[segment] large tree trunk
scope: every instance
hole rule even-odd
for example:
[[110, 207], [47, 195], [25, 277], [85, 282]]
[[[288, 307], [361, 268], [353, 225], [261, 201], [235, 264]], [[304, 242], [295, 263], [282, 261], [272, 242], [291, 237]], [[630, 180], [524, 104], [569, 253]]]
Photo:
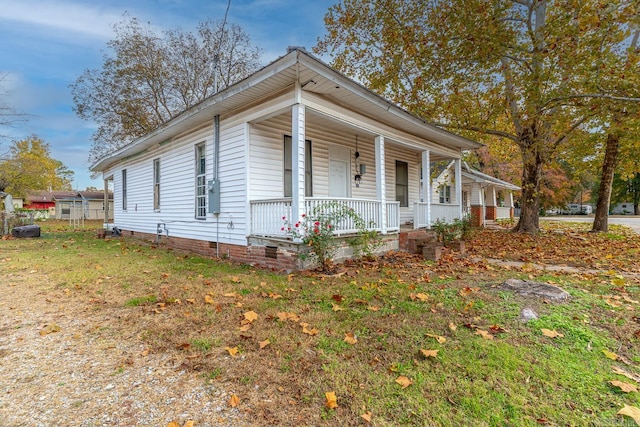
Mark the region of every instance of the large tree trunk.
[[620, 137], [618, 133], [610, 131], [607, 136], [605, 154], [602, 169], [598, 198], [592, 230], [594, 232], [608, 232], [608, 216], [614, 175], [620, 143]]
[[531, 233], [537, 233], [539, 229], [540, 191], [540, 182], [542, 174], [543, 159], [539, 150], [536, 142], [525, 144], [521, 144], [523, 163], [522, 191], [521, 204], [521, 212], [519, 220], [513, 230], [514, 232]]

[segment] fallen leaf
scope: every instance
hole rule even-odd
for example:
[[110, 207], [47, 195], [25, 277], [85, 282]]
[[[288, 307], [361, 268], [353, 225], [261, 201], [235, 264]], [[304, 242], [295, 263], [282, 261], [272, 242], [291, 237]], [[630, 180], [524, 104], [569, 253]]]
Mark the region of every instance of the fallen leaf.
[[251, 328], [251, 324], [250, 323], [246, 323], [239, 328], [241, 332], [246, 332]]
[[240, 282], [240, 278], [237, 276], [232, 276], [231, 281], [235, 283], [239, 283]]
[[622, 375], [639, 383], [640, 385], [640, 375], [633, 373], [631, 373], [623, 369], [616, 366], [612, 367], [612, 369], [614, 373]]
[[472, 287], [474, 288], [469, 287], [465, 287], [459, 291], [459, 294], [462, 296], [466, 296], [472, 293], [480, 290], [480, 288], [478, 287]]
[[258, 314], [256, 312], [252, 311], [247, 311], [249, 312], [244, 313], [244, 317], [248, 322], [252, 322], [256, 320], [258, 318]]
[[194, 427], [194, 421], [190, 420], [186, 421], [183, 427]]
[[480, 335], [483, 338], [487, 340], [493, 340], [494, 338], [494, 336], [487, 331], [479, 329], [477, 329], [475, 333], [476, 335]]
[[343, 311], [344, 309], [344, 308], [336, 304], [332, 303], [332, 310], [336, 312], [339, 311]]
[[372, 413], [373, 412], [369, 411], [361, 415], [361, 418], [365, 420], [368, 423], [370, 423], [372, 418]]
[[214, 304], [214, 300], [211, 295], [206, 294], [204, 298], [205, 302], [205, 304], [209, 304], [213, 305]]
[[342, 302], [344, 299], [344, 297], [338, 294], [334, 294], [333, 296], [332, 294], [332, 299], [336, 301], [338, 303]]
[[564, 334], [558, 332], [554, 330], [544, 329], [546, 328], [541, 328], [541, 331], [544, 336], [552, 338], [560, 337], [564, 337]]
[[334, 409], [338, 407], [337, 400], [337, 398], [335, 392], [326, 392], [325, 395], [326, 401], [325, 406], [330, 409]]
[[457, 326], [452, 322], [450, 322], [449, 325], [449, 329], [454, 332], [457, 330]]
[[616, 414], [620, 415], [624, 415], [627, 416], [631, 418], [635, 421], [637, 425], [640, 425], [640, 409], [634, 406], [630, 406], [625, 404], [623, 408]]
[[431, 337], [435, 339], [441, 344], [446, 342], [446, 338], [442, 336], [431, 334], [424, 334], [428, 337]]
[[306, 328], [309, 326], [308, 323], [302, 323], [299, 325], [301, 325], [303, 329], [302, 332], [304, 333], [312, 336], [317, 334], [320, 331], [314, 328], [310, 329]]
[[235, 394], [233, 394], [230, 399], [229, 402], [230, 406], [233, 408], [237, 407], [238, 406], [240, 402], [240, 398]]
[[429, 350], [421, 349], [420, 351], [423, 355], [426, 358], [433, 357], [437, 357], [439, 350]]
[[404, 389], [408, 387], [414, 382], [407, 377], [405, 376], [400, 376], [394, 381], [397, 383], [401, 385], [402, 387], [402, 389]]
[[376, 306], [369, 306], [366, 308], [370, 311], [372, 311], [376, 312], [380, 310], [380, 307]]
[[173, 422], [168, 423], [166, 427], [181, 427], [179, 423], [175, 421], [171, 421]]
[[618, 360], [618, 355], [614, 353], [607, 350], [602, 350], [603, 354], [608, 358], [615, 361], [616, 360]]
[[270, 342], [267, 338], [267, 340], [261, 341], [259, 343], [260, 349], [263, 349], [270, 344]]
[[609, 381], [609, 383], [621, 389], [621, 391], [625, 392], [626, 393], [632, 392], [636, 392], [639, 390], [636, 386], [632, 384], [615, 380], [613, 381]]
[[234, 357], [236, 356], [238, 352], [238, 348], [236, 347], [230, 348], [232, 347], [227, 347], [225, 348], [232, 357]]
[[348, 343], [349, 344], [354, 345], [357, 343], [357, 339], [353, 333], [345, 333], [345, 336], [344, 341]]
[[61, 327], [55, 323], [51, 323], [51, 324], [46, 325], [40, 330], [39, 334], [42, 336], [50, 334], [50, 333], [59, 332], [61, 331]]

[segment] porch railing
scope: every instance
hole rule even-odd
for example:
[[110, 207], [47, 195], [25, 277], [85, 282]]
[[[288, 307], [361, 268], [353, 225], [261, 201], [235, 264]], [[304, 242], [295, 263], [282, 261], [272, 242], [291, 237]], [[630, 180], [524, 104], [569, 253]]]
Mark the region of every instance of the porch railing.
[[[284, 222], [283, 217], [292, 222], [291, 203], [290, 197], [281, 199], [255, 200], [250, 202], [251, 210], [251, 234], [261, 236], [284, 237], [288, 235], [287, 231], [283, 230]], [[305, 203], [305, 213], [311, 213], [314, 209], [331, 202], [341, 203], [352, 209], [363, 219], [366, 229], [381, 231], [382, 205], [380, 201], [374, 200], [343, 198], [306, 198]], [[387, 231], [399, 230], [399, 202], [388, 202], [386, 206], [387, 220]], [[335, 234], [345, 234], [358, 232], [358, 228], [352, 219], [346, 218], [335, 225]]]
[[454, 219], [459, 218], [459, 210], [460, 206], [457, 204], [447, 204], [431, 203], [431, 224], [428, 223], [427, 218], [428, 203], [420, 202], [414, 204], [414, 228], [430, 227], [438, 219], [443, 220], [448, 223], [452, 223]]

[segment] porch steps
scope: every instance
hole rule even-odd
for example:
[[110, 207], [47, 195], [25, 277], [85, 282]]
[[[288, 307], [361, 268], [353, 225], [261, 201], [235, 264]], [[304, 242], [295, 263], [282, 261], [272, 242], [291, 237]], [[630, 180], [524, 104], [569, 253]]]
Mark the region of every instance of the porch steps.
[[415, 254], [421, 254], [426, 259], [437, 261], [441, 258], [443, 249], [442, 244], [438, 242], [437, 234], [434, 230], [426, 229], [420, 229], [403, 232], [401, 232], [399, 238], [399, 249]]

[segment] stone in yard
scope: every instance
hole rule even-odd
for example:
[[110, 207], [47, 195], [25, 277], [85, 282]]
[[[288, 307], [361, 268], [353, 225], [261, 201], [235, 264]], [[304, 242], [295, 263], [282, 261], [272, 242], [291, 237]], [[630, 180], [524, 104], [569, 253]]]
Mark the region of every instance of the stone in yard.
[[525, 296], [534, 296], [559, 301], [564, 301], [570, 298], [570, 295], [560, 287], [540, 282], [519, 280], [520, 279], [508, 279], [501, 285], [501, 289], [510, 291]]
[[533, 309], [529, 308], [523, 308], [521, 311], [520, 316], [520, 320], [525, 323], [531, 320], [539, 319], [537, 314]]

